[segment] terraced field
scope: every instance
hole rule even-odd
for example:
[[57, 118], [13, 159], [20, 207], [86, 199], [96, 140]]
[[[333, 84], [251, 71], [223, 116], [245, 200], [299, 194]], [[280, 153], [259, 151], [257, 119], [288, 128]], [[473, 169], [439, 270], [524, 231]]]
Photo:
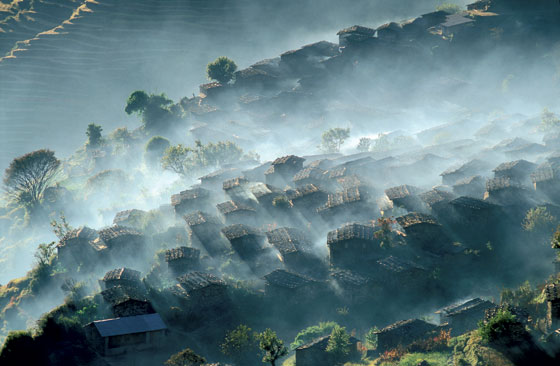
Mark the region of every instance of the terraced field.
[[39, 147], [55, 148], [61, 157], [83, 143], [85, 126], [92, 121], [103, 125], [106, 132], [123, 125], [136, 126], [135, 119], [124, 114], [123, 105], [128, 94], [136, 89], [165, 92], [174, 99], [197, 92], [197, 85], [204, 81], [204, 69], [207, 62], [222, 54], [233, 58], [242, 66], [318, 39], [336, 39], [336, 30], [356, 23], [375, 25], [389, 19], [399, 19], [433, 9], [438, 0], [420, 1], [413, 9], [406, 0], [332, 0], [330, 5], [318, 7], [314, 1], [196, 0], [13, 0], [0, 0], [0, 168], [4, 168], [14, 156]]

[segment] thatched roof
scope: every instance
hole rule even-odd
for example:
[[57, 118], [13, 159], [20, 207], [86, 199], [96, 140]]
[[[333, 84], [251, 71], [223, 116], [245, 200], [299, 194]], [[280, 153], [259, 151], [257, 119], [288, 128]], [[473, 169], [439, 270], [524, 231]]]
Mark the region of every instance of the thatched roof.
[[82, 226], [82, 227], [68, 231], [60, 241], [60, 246], [64, 246], [69, 241], [75, 239], [79, 239], [83, 240], [88, 241], [96, 239], [98, 235], [97, 231], [86, 226]]
[[302, 230], [294, 228], [283, 227], [270, 231], [266, 233], [269, 243], [273, 245], [282, 255], [295, 252], [309, 252], [312, 245], [311, 241], [310, 241]]
[[171, 202], [172, 206], [175, 206], [186, 201], [189, 201], [199, 199], [204, 199], [210, 197], [210, 191], [200, 187], [198, 188], [183, 191], [178, 194], [171, 195]]
[[222, 215], [226, 215], [230, 214], [234, 212], [246, 211], [247, 212], [256, 212], [255, 208], [245, 204], [231, 200], [226, 202], [221, 203], [216, 206], [218, 210]]
[[367, 36], [372, 36], [372, 38], [375, 34], [376, 30], [371, 28], [366, 27], [357, 25], [356, 25], [340, 30], [337, 34], [337, 35], [350, 34], [350, 33], [362, 35]]
[[413, 186], [407, 185], [403, 185], [395, 187], [389, 188], [385, 190], [385, 193], [390, 200], [400, 199], [411, 196], [419, 194], [420, 192], [418, 188]]
[[127, 227], [114, 225], [116, 226], [106, 228], [99, 231], [99, 238], [105, 242], [107, 242], [121, 237], [128, 236], [135, 236], [139, 237], [144, 235], [138, 231]]

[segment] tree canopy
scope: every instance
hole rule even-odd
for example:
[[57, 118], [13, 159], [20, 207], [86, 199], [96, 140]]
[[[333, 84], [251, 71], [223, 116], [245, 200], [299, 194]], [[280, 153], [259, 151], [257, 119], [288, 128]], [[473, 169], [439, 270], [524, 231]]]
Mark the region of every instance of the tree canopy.
[[322, 133], [322, 139], [320, 148], [324, 151], [328, 153], [335, 153], [340, 151], [341, 146], [349, 136], [350, 132], [349, 128], [343, 129], [345, 128], [332, 128]]
[[34, 206], [39, 204], [45, 189], [49, 187], [55, 178], [61, 163], [55, 156], [54, 151], [43, 149], [28, 153], [20, 157], [14, 159], [6, 170], [3, 180], [7, 194], [13, 200], [19, 203]]
[[332, 331], [327, 345], [326, 352], [330, 354], [334, 361], [337, 365], [343, 363], [350, 352], [350, 336], [344, 327], [336, 326]]
[[169, 122], [175, 117], [179, 118], [179, 113], [173, 106], [173, 101], [164, 94], [147, 94], [145, 91], [139, 90], [133, 92], [129, 97], [124, 111], [129, 115], [134, 113], [139, 115], [141, 117], [144, 129], [152, 131], [164, 129], [169, 126]]
[[87, 145], [88, 148], [93, 148], [97, 147], [101, 144], [102, 138], [102, 127], [93, 123], [90, 123], [87, 127], [86, 134], [88, 138]]
[[237, 66], [234, 61], [224, 56], [220, 56], [215, 60], [207, 65], [207, 77], [211, 80], [215, 80], [223, 84], [227, 83], [234, 77], [234, 73], [237, 69]]
[[254, 358], [258, 350], [255, 337], [255, 334], [253, 334], [252, 329], [245, 325], [239, 325], [238, 327], [228, 332], [227, 333], [223, 342], [220, 347], [223, 354], [232, 358], [237, 365], [243, 365], [252, 364], [251, 359]]
[[284, 346], [284, 342], [280, 339], [278, 337], [275, 332], [270, 329], [266, 329], [264, 332], [260, 333], [257, 337], [259, 341], [259, 347], [264, 353], [262, 361], [269, 363], [273, 366], [275, 366], [276, 361], [281, 358], [288, 354], [288, 349]]

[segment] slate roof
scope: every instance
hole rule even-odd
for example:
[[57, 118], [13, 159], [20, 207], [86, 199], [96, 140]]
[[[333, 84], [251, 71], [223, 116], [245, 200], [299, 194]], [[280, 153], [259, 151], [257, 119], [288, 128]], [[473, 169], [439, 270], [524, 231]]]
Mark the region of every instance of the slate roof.
[[106, 242], [125, 236], [143, 236], [140, 232], [131, 228], [116, 225], [111, 227], [106, 228], [99, 231], [99, 238], [105, 242]]
[[117, 225], [121, 222], [125, 221], [135, 216], [143, 216], [147, 214], [145, 211], [136, 209], [130, 209], [132, 210], [127, 210], [118, 212], [115, 216], [113, 222], [113, 224]]
[[247, 184], [249, 182], [246, 178], [240, 177], [235, 178], [229, 179], [223, 182], [223, 190], [226, 191], [230, 190], [237, 187], [240, 187]]
[[285, 254], [297, 252], [309, 252], [312, 244], [302, 230], [294, 228], [283, 227], [270, 231], [266, 233], [269, 243], [273, 245], [281, 254]]
[[130, 334], [149, 332], [168, 329], [158, 313], [149, 314], [118, 318], [95, 321], [92, 323], [102, 337], [106, 337]]
[[217, 224], [217, 225], [221, 224], [221, 223], [217, 217], [213, 216], [201, 211], [197, 211], [192, 213], [191, 213], [184, 216], [184, 218], [188, 226], [191, 227], [207, 223], [212, 224]]
[[430, 207], [438, 203], [443, 202], [448, 202], [452, 200], [457, 196], [449, 192], [444, 191], [435, 189], [431, 190], [423, 193], [419, 195], [420, 199], [424, 202]]
[[440, 26], [444, 27], [448, 27], [447, 28], [470, 23], [472, 23], [475, 21], [471, 18], [465, 17], [463, 14], [459, 13], [457, 14], [453, 14], [449, 15], [446, 17], [446, 21]]
[[436, 312], [437, 313], [441, 313], [447, 316], [455, 316], [472, 310], [478, 308], [484, 308], [484, 309], [492, 307], [494, 304], [488, 301], [479, 298], [475, 298], [464, 302], [448, 306]]
[[296, 182], [306, 179], [314, 179], [319, 180], [323, 178], [325, 171], [326, 170], [321, 169], [321, 168], [309, 166], [301, 170], [293, 176], [293, 181]]
[[199, 272], [190, 272], [177, 278], [179, 283], [189, 294], [193, 291], [205, 288], [209, 286], [214, 285], [225, 286], [225, 282], [217, 277], [209, 273]]
[[241, 224], [235, 224], [222, 228], [221, 230], [228, 240], [232, 240], [251, 235], [256, 236], [263, 236], [263, 234], [258, 230], [254, 228], [247, 225]]
[[370, 279], [350, 270], [342, 269], [332, 269], [329, 276], [338, 282], [354, 287], [361, 287], [367, 285], [371, 281]]
[[140, 281], [141, 277], [141, 272], [124, 267], [108, 271], [103, 278], [102, 281], [120, 280], [135, 281]]
[[510, 178], [508, 177], [497, 177], [499, 178], [495, 178], [489, 179], [486, 183], [486, 190], [489, 192], [496, 191], [509, 188], [521, 188], [521, 185]]
[[323, 193], [326, 197], [327, 193], [317, 186], [313, 184], [307, 184], [303, 186], [289, 191], [290, 192], [286, 191], [287, 197], [290, 200], [295, 200], [317, 193]]
[[274, 195], [283, 193], [284, 192], [280, 189], [276, 187], [267, 184], [261, 183], [258, 184], [250, 188], [251, 193], [258, 199], [267, 195]]
[[350, 187], [352, 188], [347, 188], [342, 191], [337, 192], [333, 194], [329, 194], [328, 197], [327, 202], [324, 207], [321, 208], [321, 210], [332, 208], [350, 203], [363, 201], [367, 198], [367, 194], [362, 187]]
[[145, 302], [149, 302], [148, 301], [146, 294], [138, 289], [133, 287], [127, 286], [117, 286], [105, 290], [100, 293], [104, 300], [112, 306], [118, 305], [129, 300], [133, 300]]
[[306, 159], [293, 155], [289, 155], [287, 156], [281, 157], [276, 159], [272, 162], [272, 166], [281, 165], [298, 165], [304, 162], [305, 160]]
[[301, 287], [311, 283], [316, 282], [315, 281], [303, 275], [292, 272], [282, 269], [278, 269], [264, 276], [264, 278], [269, 285], [286, 288], [293, 289]]
[[219, 204], [217, 205], [216, 206], [219, 212], [224, 215], [227, 215], [234, 212], [247, 211], [252, 212], [256, 212], [255, 208], [252, 207], [248, 205], [231, 200]]
[[464, 164], [457, 168], [453, 167], [449, 168], [439, 175], [442, 176], [450, 175], [452, 174], [463, 173], [467, 174], [474, 171], [479, 172], [477, 171], [482, 171], [488, 168], [488, 163], [478, 159], [474, 159]]
[[369, 28], [363, 26], [357, 25], [355, 25], [341, 30], [337, 32], [337, 35], [341, 35], [351, 33], [363, 35], [368, 36], [374, 36], [376, 31], [375, 29]]
[[202, 181], [207, 180], [216, 180], [220, 179], [223, 181], [230, 178], [234, 178], [235, 176], [239, 174], [239, 169], [235, 168], [228, 168], [224, 169], [220, 169], [204, 176], [198, 179]]
[[165, 258], [166, 262], [169, 262], [180, 259], [198, 259], [200, 256], [200, 250], [195, 248], [187, 247], [184, 246], [176, 248], [165, 250]]
[[365, 225], [356, 223], [347, 224], [335, 230], [329, 232], [327, 236], [327, 244], [330, 245], [341, 241], [348, 240], [357, 239], [362, 240], [373, 241], [376, 239], [375, 236], [376, 229], [372, 226]]
[[483, 200], [478, 199], [464, 196], [450, 201], [450, 205], [457, 207], [466, 208], [471, 210], [475, 210], [479, 211], [484, 210], [489, 210], [497, 208], [498, 206]]
[[458, 180], [453, 186], [454, 187], [459, 187], [469, 185], [471, 184], [484, 183], [484, 179], [482, 176], [478, 175], [474, 175], [469, 177]]
[[418, 319], [411, 319], [399, 321], [388, 326], [380, 330], [375, 332], [376, 334], [393, 333], [401, 333], [404, 335], [412, 331], [415, 333], [426, 333], [436, 328], [436, 326], [434, 325]]
[[393, 187], [385, 190], [385, 193], [390, 200], [398, 199], [407, 197], [409, 196], [416, 195], [419, 193], [419, 189], [413, 186], [405, 185], [400, 185], [402, 186]]
[[413, 271], [425, 271], [426, 269], [420, 265], [410, 261], [398, 258], [393, 256], [390, 256], [383, 259], [377, 261], [378, 265], [387, 270], [396, 273], [401, 273]]
[[432, 216], [427, 214], [413, 212], [406, 215], [396, 218], [396, 220], [400, 226], [404, 228], [405, 230], [410, 227], [415, 225], [422, 224], [439, 225], [436, 219]]
[[537, 165], [528, 161], [524, 160], [514, 160], [516, 161], [506, 162], [499, 165], [493, 170], [495, 173], [500, 172], [506, 172], [516, 170], [522, 171], [526, 171], [530, 172], [536, 169]]
[[558, 179], [559, 174], [560, 170], [557, 163], [545, 162], [537, 167], [537, 169], [532, 173], [531, 177], [534, 183], [549, 181], [549, 180]]
[[60, 245], [65, 245], [69, 240], [76, 239], [88, 240], [88, 241], [96, 239], [98, 235], [97, 231], [86, 226], [82, 226], [82, 227], [68, 231], [60, 241]]
[[210, 197], [210, 191], [203, 188], [198, 187], [193, 189], [182, 191], [178, 194], [171, 195], [171, 205], [175, 206], [183, 202], [202, 198], [206, 198]]

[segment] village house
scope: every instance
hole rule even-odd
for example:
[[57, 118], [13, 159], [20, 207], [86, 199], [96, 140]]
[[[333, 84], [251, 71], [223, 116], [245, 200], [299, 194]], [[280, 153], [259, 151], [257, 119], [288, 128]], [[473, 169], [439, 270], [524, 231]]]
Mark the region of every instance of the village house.
[[58, 260], [72, 269], [76, 265], [84, 263], [88, 263], [95, 254], [95, 250], [89, 243], [98, 237], [98, 232], [85, 226], [81, 227], [67, 232], [57, 245]]
[[552, 283], [546, 285], [544, 290], [547, 304], [547, 313], [546, 318], [547, 328], [550, 332], [560, 328], [560, 285], [557, 283]]
[[326, 350], [330, 339], [330, 335], [315, 340], [310, 343], [304, 345], [297, 348], [295, 352], [296, 357], [295, 364], [297, 366], [334, 366], [339, 365], [341, 361], [344, 363], [349, 362], [360, 362], [362, 355], [362, 351], [359, 346], [361, 345], [360, 341], [356, 338], [351, 336], [349, 340], [349, 351], [342, 360], [338, 360], [334, 359]]
[[259, 210], [267, 211], [273, 208], [273, 200], [284, 193], [281, 189], [268, 184], [261, 183], [257, 183], [249, 189], [251, 193], [255, 199], [259, 204]]
[[317, 216], [317, 209], [327, 201], [328, 197], [328, 193], [314, 184], [308, 184], [290, 191], [289, 194], [287, 191], [287, 198], [291, 201], [293, 208], [302, 213], [305, 218], [311, 221]]
[[371, 38], [375, 36], [377, 30], [357, 25], [340, 30], [337, 34], [339, 38], [339, 47], [345, 47], [354, 44], [362, 42]]
[[369, 197], [369, 193], [367, 188], [362, 186], [356, 186], [328, 195], [326, 204], [316, 210], [323, 219], [333, 225], [341, 225], [349, 221], [370, 221], [374, 219], [378, 216], [377, 207], [375, 203], [368, 201]]
[[405, 209], [410, 212], [417, 212], [424, 211], [425, 207], [422, 201], [418, 195], [420, 194], [420, 190], [414, 186], [406, 185], [402, 185], [395, 187], [389, 188], [385, 190], [385, 193], [388, 198], [393, 204], [394, 207], [400, 207]]
[[164, 345], [167, 328], [158, 313], [154, 313], [120, 318], [100, 320], [90, 323], [84, 327], [86, 337], [93, 348], [105, 356], [111, 356], [129, 352], [134, 353], [151, 349], [157, 349]]
[[442, 177], [442, 184], [452, 186], [456, 184], [459, 180], [478, 175], [484, 176], [488, 176], [491, 168], [487, 162], [480, 160], [476, 159], [468, 162], [462, 165], [458, 168], [453, 167], [446, 170], [440, 174]]
[[531, 321], [531, 316], [528, 311], [520, 307], [511, 305], [506, 303], [507, 304], [503, 304], [491, 307], [485, 310], [484, 319], [485, 324], [493, 318], [493, 317], [497, 315], [499, 311], [507, 311], [516, 317], [516, 320], [520, 322], [525, 326], [529, 326]]
[[479, 249], [486, 246], [489, 241], [494, 241], [499, 233], [500, 222], [503, 218], [503, 212], [501, 206], [482, 200], [470, 197], [460, 197], [449, 202], [450, 208], [449, 214], [445, 219], [445, 223], [454, 234], [458, 236], [461, 242], [474, 249]]
[[325, 41], [321, 41], [312, 44], [306, 45], [296, 50], [289, 51], [285, 52], [280, 55], [280, 67], [283, 73], [292, 77], [300, 78], [304, 76], [312, 75], [317, 71], [319, 62], [339, 54], [339, 45]]
[[352, 305], [355, 304], [364, 304], [376, 294], [374, 282], [372, 279], [354, 271], [346, 269], [334, 268], [330, 270], [328, 282], [335, 295], [345, 303]]
[[94, 248], [100, 252], [109, 253], [114, 257], [124, 256], [130, 260], [135, 257], [137, 257], [142, 253], [145, 248], [146, 243], [146, 239], [144, 235], [135, 229], [121, 226], [113, 226], [100, 230], [98, 233], [98, 237], [91, 242]]
[[220, 215], [224, 218], [226, 225], [238, 224], [245, 223], [251, 225], [256, 225], [258, 220], [258, 216], [255, 208], [247, 204], [230, 200], [226, 202], [221, 203], [216, 206]]
[[266, 234], [269, 244], [276, 248], [279, 254], [279, 258], [287, 268], [302, 272], [314, 272], [321, 268], [322, 264], [319, 258], [314, 255], [312, 242], [301, 229], [283, 227], [266, 232]]
[[137, 229], [142, 227], [143, 222], [145, 221], [147, 216], [147, 212], [142, 210], [134, 209], [130, 209], [132, 210], [127, 210], [118, 212], [115, 216], [113, 223], [114, 225], [135, 228]]
[[227, 249], [227, 245], [221, 239], [221, 229], [223, 225], [218, 218], [201, 211], [197, 211], [192, 213], [191, 213], [184, 216], [191, 242], [203, 248], [212, 256], [216, 256], [222, 254]]
[[292, 304], [303, 303], [313, 299], [320, 295], [324, 289], [323, 284], [313, 279], [298, 273], [289, 271], [282, 269], [277, 269], [264, 276], [265, 284], [265, 296], [276, 299], [282, 299], [283, 302], [287, 302]]
[[534, 205], [535, 201], [532, 192], [525, 188], [518, 182], [508, 177], [500, 177], [488, 180], [486, 184], [486, 191], [484, 196], [484, 200], [493, 203], [508, 207], [514, 206], [519, 207], [521, 211], [525, 211]]
[[417, 291], [421, 290], [428, 277], [428, 271], [425, 267], [410, 260], [399, 258], [391, 255], [377, 261], [372, 267], [368, 269], [368, 273], [378, 284], [382, 284], [384, 288], [389, 289], [395, 288], [412, 290]]
[[520, 185], [525, 186], [530, 186], [532, 182], [531, 176], [537, 168], [536, 164], [529, 162], [525, 160], [518, 160], [514, 161], [508, 162], [501, 164], [493, 170], [495, 178], [508, 178], [512, 181]]
[[475, 298], [459, 304], [455, 304], [444, 308], [436, 312], [440, 318], [440, 324], [447, 324], [447, 327], [451, 329], [451, 336], [457, 336], [478, 328], [478, 322], [484, 319], [486, 310], [495, 306], [492, 302], [480, 299], [481, 298]]
[[431, 190], [418, 195], [423, 202], [425, 206], [431, 211], [431, 214], [438, 218], [441, 216], [446, 215], [449, 207], [448, 203], [457, 197], [454, 194], [445, 190], [435, 188]]
[[532, 175], [532, 179], [535, 191], [541, 196], [556, 204], [560, 204], [560, 174], [559, 163], [552, 161], [547, 161], [539, 166]]
[[462, 196], [471, 197], [479, 199], [482, 199], [486, 190], [485, 180], [481, 175], [473, 176], [458, 180], [453, 186], [453, 192], [458, 196]]
[[330, 231], [327, 236], [327, 244], [329, 251], [330, 266], [351, 269], [366, 268], [370, 266], [372, 262], [380, 258], [382, 250], [380, 247], [380, 241], [376, 236], [376, 230], [373, 226], [355, 223], [351, 224], [347, 224], [333, 231]]
[[248, 190], [249, 182], [246, 178], [242, 177], [237, 177], [235, 178], [229, 179], [223, 182], [222, 188], [225, 193], [231, 200], [236, 201], [244, 202], [249, 199]]
[[112, 287], [120, 286], [136, 288], [144, 288], [141, 279], [141, 272], [124, 267], [108, 271], [100, 282], [101, 289], [108, 289]]
[[240, 169], [236, 168], [224, 168], [218, 170], [199, 178], [200, 182], [202, 188], [205, 188], [211, 190], [217, 190], [221, 189], [224, 181], [237, 177], [241, 174]]
[[272, 163], [273, 162], [266, 162], [254, 168], [242, 171], [243, 176], [247, 179], [252, 182], [259, 182], [264, 183], [265, 181], [265, 172], [271, 167]]
[[165, 260], [168, 266], [169, 271], [175, 276], [178, 276], [187, 272], [198, 270], [201, 264], [200, 261], [200, 250], [195, 248], [187, 247], [183, 246], [177, 248], [169, 249], [165, 251]]
[[108, 288], [100, 293], [100, 294], [103, 299], [109, 306], [114, 317], [123, 317], [150, 314], [155, 312], [152, 306], [148, 300], [145, 291], [137, 287], [119, 285]]
[[399, 23], [391, 22], [381, 26], [377, 28], [377, 38], [384, 41], [390, 42], [394, 42], [398, 40], [402, 34], [402, 27]]
[[440, 254], [452, 252], [452, 242], [445, 232], [441, 224], [433, 216], [420, 213], [413, 212], [403, 216], [396, 218], [397, 223], [403, 228], [406, 234], [408, 243], [414, 245], [414, 247], [431, 252], [435, 254]]
[[178, 194], [171, 195], [171, 203], [177, 216], [182, 216], [189, 213], [197, 211], [207, 211], [213, 208], [211, 197], [211, 192], [208, 190], [201, 187], [182, 191]]
[[405, 347], [409, 345], [415, 341], [424, 339], [428, 334], [436, 329], [436, 325], [431, 324], [419, 319], [410, 319], [397, 322], [382, 329], [376, 332], [377, 338], [377, 351], [380, 353], [393, 349], [395, 349], [400, 346]]
[[459, 13], [457, 14], [451, 14], [447, 16], [445, 22], [440, 25], [440, 30], [441, 28], [442, 34], [446, 37], [452, 37], [458, 33], [463, 32], [468, 29], [472, 27], [474, 22], [475, 22], [472, 18], [466, 17], [464, 13]]
[[273, 161], [269, 169], [265, 173], [265, 179], [267, 184], [283, 187], [290, 184], [292, 182], [292, 178], [301, 170], [303, 169], [303, 163], [305, 159], [292, 155], [277, 158], [277, 159]]
[[271, 73], [259, 68], [255, 67], [248, 67], [248, 68], [237, 71], [234, 74], [234, 78], [235, 82], [234, 85], [236, 89], [245, 89], [253, 91], [273, 88], [278, 85], [281, 80], [277, 75]]
[[226, 227], [222, 229], [222, 232], [229, 241], [233, 249], [234, 249], [241, 259], [247, 262], [252, 262], [261, 254], [266, 245], [266, 236], [256, 229], [244, 224], [234, 224]]
[[220, 309], [225, 309], [229, 304], [229, 298], [227, 292], [227, 287], [224, 281], [209, 273], [199, 272], [190, 272], [177, 278], [180, 286], [184, 289], [188, 296], [192, 311], [195, 312], [198, 310], [207, 309], [211, 308], [215, 310]]
[[209, 83], [203, 84], [199, 86], [199, 90], [200, 94], [199, 95], [201, 98], [214, 99], [218, 98], [224, 95], [229, 89], [228, 85], [224, 85], [218, 82], [213, 82]]
[[296, 187], [301, 187], [306, 185], [311, 184], [318, 186], [320, 186], [325, 183], [325, 170], [318, 167], [313, 166], [309, 166], [304, 168], [294, 175], [293, 180]]

